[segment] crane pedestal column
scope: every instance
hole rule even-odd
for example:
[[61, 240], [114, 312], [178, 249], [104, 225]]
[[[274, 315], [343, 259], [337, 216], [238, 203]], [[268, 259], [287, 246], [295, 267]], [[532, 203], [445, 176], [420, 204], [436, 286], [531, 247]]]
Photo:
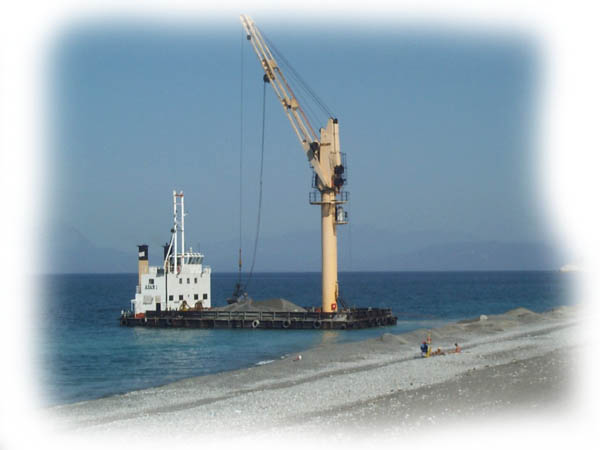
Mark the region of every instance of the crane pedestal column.
[[335, 217], [335, 194], [332, 192], [321, 192], [322, 237], [322, 312], [333, 312], [337, 311], [337, 292], [338, 288], [337, 271], [337, 241]]

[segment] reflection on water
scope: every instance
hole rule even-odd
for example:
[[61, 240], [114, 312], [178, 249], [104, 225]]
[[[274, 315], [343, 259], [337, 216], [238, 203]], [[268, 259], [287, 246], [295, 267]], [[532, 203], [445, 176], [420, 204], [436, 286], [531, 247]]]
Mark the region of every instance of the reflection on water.
[[323, 344], [329, 344], [338, 342], [340, 339], [340, 335], [341, 331], [337, 330], [324, 330], [322, 331], [321, 332], [321, 339], [320, 343]]

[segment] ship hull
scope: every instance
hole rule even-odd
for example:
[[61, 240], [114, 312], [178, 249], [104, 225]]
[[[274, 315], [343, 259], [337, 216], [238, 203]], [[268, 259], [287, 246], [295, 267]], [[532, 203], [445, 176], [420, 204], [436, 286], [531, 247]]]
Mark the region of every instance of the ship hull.
[[209, 310], [195, 311], [166, 311], [160, 312], [148, 311], [143, 318], [129, 315], [123, 315], [120, 320], [121, 326], [127, 326], [131, 327], [140, 326], [152, 328], [202, 328], [225, 329], [237, 328], [248, 329], [301, 329], [346, 330], [396, 325], [397, 319], [390, 309], [366, 308], [358, 308], [345, 310], [334, 313], [327, 313], [315, 311], [297, 312], [249, 311], [213, 311]]

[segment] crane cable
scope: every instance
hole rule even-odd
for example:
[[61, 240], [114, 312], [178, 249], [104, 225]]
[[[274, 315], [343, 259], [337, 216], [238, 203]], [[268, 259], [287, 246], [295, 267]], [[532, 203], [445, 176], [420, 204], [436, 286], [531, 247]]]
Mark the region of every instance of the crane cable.
[[261, 149], [259, 185], [259, 193], [256, 230], [252, 260], [250, 271], [244, 288], [245, 292], [252, 278], [254, 269], [257, 251], [257, 247], [259, 238], [261, 221], [263, 185], [264, 150], [265, 144], [265, 131], [266, 91], [266, 87], [268, 80], [265, 76], [263, 85], [262, 120]]
[[239, 163], [239, 240], [238, 263], [238, 278], [237, 287], [241, 286], [242, 266], [242, 223], [243, 205], [242, 201], [243, 183], [242, 175], [243, 173], [243, 156], [244, 134], [244, 78], [244, 37], [245, 35], [242, 31], [241, 48], [241, 69], [240, 92], [240, 140]]

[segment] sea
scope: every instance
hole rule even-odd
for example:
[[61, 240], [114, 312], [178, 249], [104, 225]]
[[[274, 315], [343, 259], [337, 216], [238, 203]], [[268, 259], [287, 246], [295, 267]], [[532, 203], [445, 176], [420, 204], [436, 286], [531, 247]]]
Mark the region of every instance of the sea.
[[[385, 333], [397, 334], [420, 328], [434, 328], [456, 320], [502, 313], [520, 306], [540, 313], [561, 305], [573, 304], [574, 273], [535, 271], [479, 272], [342, 272], [339, 276], [342, 298], [350, 306], [391, 308], [399, 319], [395, 326], [357, 330], [154, 329], [121, 327], [119, 323], [120, 310], [128, 310], [137, 285], [137, 274], [69, 274], [44, 276], [43, 320], [38, 320], [34, 359], [44, 406], [79, 402], [165, 384], [186, 378], [245, 368], [274, 361], [286, 355], [295, 354], [324, 343], [357, 341], [377, 337]], [[256, 300], [281, 297], [303, 306], [320, 306], [320, 273], [257, 273], [248, 281], [247, 292]], [[212, 306], [226, 305], [225, 299], [232, 293], [237, 277], [234, 273], [212, 273]]]

